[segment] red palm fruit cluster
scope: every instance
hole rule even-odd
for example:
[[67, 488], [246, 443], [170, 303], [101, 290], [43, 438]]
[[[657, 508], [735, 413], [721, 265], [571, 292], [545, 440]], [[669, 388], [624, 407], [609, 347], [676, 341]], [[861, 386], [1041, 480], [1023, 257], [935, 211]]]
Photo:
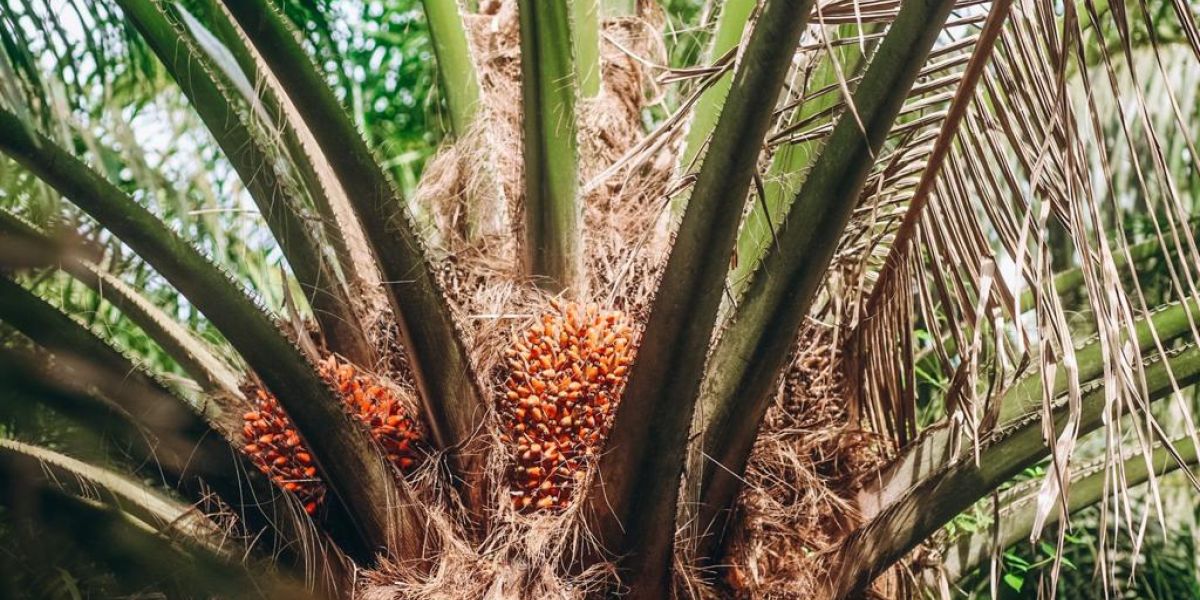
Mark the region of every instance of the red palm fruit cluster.
[[[254, 410], [244, 415], [243, 437], [246, 443], [244, 450], [257, 467], [283, 488], [296, 494], [309, 514], [315, 513], [326, 492], [325, 484], [319, 477], [311, 454], [304, 444], [291, 421], [272, 394], [260, 388], [253, 391]], [[421, 437], [419, 427], [408, 414], [405, 406], [393, 388], [372, 375], [361, 372], [349, 363], [341, 362], [331, 355], [318, 364], [319, 373], [340, 395], [348, 412], [365, 425], [395, 467], [406, 474], [416, 465], [421, 454]]]
[[319, 372], [341, 395], [351, 413], [368, 428], [373, 438], [385, 452], [391, 463], [403, 473], [409, 473], [423, 454], [421, 450], [421, 433], [417, 424], [408, 414], [408, 410], [394, 389], [372, 376], [357, 371], [352, 364], [338, 361], [331, 355], [319, 364]]
[[510, 448], [514, 458], [508, 472], [509, 493], [515, 508], [523, 512], [560, 510], [568, 506], [573, 490], [584, 478], [592, 458], [600, 452], [625, 384], [635, 350], [634, 330], [622, 312], [599, 310], [595, 305], [555, 304], [552, 311], [514, 340], [506, 355], [508, 370], [504, 393], [496, 401], [502, 424], [501, 441]]
[[313, 514], [323, 499], [326, 491], [325, 485], [319, 478], [311, 455], [304, 445], [290, 420], [280, 407], [276, 398], [264, 389], [256, 387], [253, 391], [254, 410], [244, 415], [243, 439], [247, 444], [242, 448], [255, 465], [278, 485], [297, 496], [309, 514]]

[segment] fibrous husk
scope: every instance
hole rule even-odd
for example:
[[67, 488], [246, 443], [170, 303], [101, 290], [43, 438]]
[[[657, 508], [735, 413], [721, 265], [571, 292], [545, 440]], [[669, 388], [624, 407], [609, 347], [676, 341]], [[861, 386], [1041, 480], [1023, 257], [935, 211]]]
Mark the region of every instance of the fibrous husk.
[[[519, 272], [517, 256], [522, 219], [521, 108], [519, 35], [515, 0], [492, 0], [466, 19], [483, 89], [485, 113], [471, 132], [442, 148], [423, 173], [417, 202], [434, 208], [439, 254], [439, 278], [463, 328], [476, 368], [494, 402], [503, 397], [510, 371], [503, 357], [510, 341], [552, 311], [555, 298], [533, 285]], [[872, 437], [850, 422], [833, 332], [812, 326], [802, 336], [795, 359], [750, 460], [747, 488], [724, 563], [731, 566], [720, 581], [685, 575], [679, 588], [685, 597], [809, 597], [825, 571], [818, 556], [857, 523], [853, 502], [854, 478], [878, 462]], [[514, 467], [499, 431], [494, 430], [490, 467], [494, 506], [486, 539], [472, 544], [455, 530], [447, 530], [432, 573], [418, 574], [402, 565], [385, 565], [362, 576], [359, 597], [370, 600], [406, 598], [587, 598], [608, 589], [615, 580], [613, 565], [601, 563], [579, 574], [570, 570], [580, 556], [595, 556], [598, 549], [581, 522], [579, 502], [555, 503], [555, 512], [526, 514], [514, 507], [504, 475]], [[658, 234], [668, 193], [676, 185], [674, 149], [668, 144], [659, 156], [632, 162], [589, 190], [583, 202], [587, 299], [603, 310], [622, 311], [629, 319], [635, 334], [646, 319], [670, 238]], [[621, 18], [604, 23], [602, 93], [579, 104], [580, 188], [634, 151], [645, 135], [643, 113], [654, 85], [648, 65], [665, 63], [660, 23], [653, 19]], [[482, 234], [468, 223], [471, 203], [481, 200], [504, 209], [504, 229]], [[479, 166], [494, 166], [491, 175]]]
[[853, 500], [857, 477], [878, 465], [882, 460], [875, 437], [850, 419], [840, 351], [833, 343], [832, 330], [812, 323], [805, 328], [774, 405], [768, 411], [747, 468], [745, 489], [738, 503], [739, 519], [727, 548], [726, 591], [742, 598], [814, 598], [830, 571], [826, 553], [860, 522]]
[[[511, 265], [522, 225], [523, 187], [519, 29], [515, 1], [485, 2], [479, 14], [465, 15], [482, 91], [481, 113], [472, 129], [455, 142], [445, 145], [426, 167], [414, 201], [418, 206], [434, 206], [435, 242], [443, 253], [459, 257], [460, 264], [474, 257], [504, 258]], [[601, 53], [603, 82], [599, 96], [578, 102], [580, 189], [636, 146], [644, 136], [643, 112], [653, 81], [646, 65], [661, 63], [665, 52], [660, 29], [643, 19], [631, 16], [604, 21]], [[665, 152], [654, 161], [631, 165], [588, 192], [583, 200], [585, 237], [590, 279], [605, 277], [597, 271], [611, 269], [613, 254], [630, 255], [629, 243], [647, 244], [632, 233], [646, 231], [639, 226], [661, 207], [655, 206], [672, 177], [673, 153]], [[495, 222], [473, 225], [472, 206], [481, 206], [476, 217]]]
[[[442, 148], [426, 167], [414, 202], [433, 207], [438, 276], [464, 333], [473, 361], [493, 402], [503, 398], [511, 371], [504, 359], [512, 339], [541, 321], [542, 314], [555, 313], [556, 298], [535, 286], [520, 272], [516, 241], [520, 239], [522, 197], [520, 51], [515, 1], [483, 2], [479, 13], [465, 16], [483, 93], [483, 114], [469, 133]], [[419, 573], [402, 564], [384, 564], [362, 576], [357, 592], [359, 598], [584, 598], [614, 582], [612, 566], [603, 563], [577, 574], [563, 568], [573, 556], [598, 554], [593, 541], [581, 524], [578, 501], [558, 503], [554, 514], [524, 514], [512, 505], [505, 476], [513, 464], [498, 430], [486, 432], [494, 438], [489, 467], [494, 503], [486, 538], [470, 544], [458, 525], [439, 515], [434, 524], [442, 543], [431, 573]], [[664, 206], [663, 193], [671, 182], [674, 157], [669, 151], [652, 164], [631, 164], [583, 197], [584, 238], [587, 297], [602, 311], [623, 315], [621, 328], [632, 339], [649, 306], [665, 248], [648, 246], [655, 240], [646, 235]], [[643, 19], [628, 17], [605, 22], [602, 52], [602, 90], [597, 98], [579, 102], [580, 188], [639, 144], [646, 131], [641, 117], [652, 81], [646, 65], [664, 62], [661, 31]], [[482, 234], [468, 223], [471, 202], [486, 202], [505, 214], [506, 229]]]

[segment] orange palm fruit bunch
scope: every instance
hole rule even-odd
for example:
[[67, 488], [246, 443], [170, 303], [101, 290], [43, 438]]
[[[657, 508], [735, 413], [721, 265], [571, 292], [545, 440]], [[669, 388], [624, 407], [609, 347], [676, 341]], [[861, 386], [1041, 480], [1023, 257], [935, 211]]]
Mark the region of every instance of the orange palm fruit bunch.
[[623, 391], [636, 347], [635, 333], [627, 316], [623, 312], [600, 310], [595, 304], [553, 304], [553, 309], [527, 330], [517, 335], [505, 353], [508, 370], [503, 392], [496, 401], [501, 423], [500, 441], [509, 449], [513, 459], [506, 476], [513, 507], [522, 512], [563, 510], [569, 503], [574, 489], [582, 482], [593, 459], [601, 450]]
[[[338, 392], [348, 412], [367, 427], [373, 439], [379, 444], [392, 464], [403, 473], [411, 472], [423, 454], [420, 428], [412, 418], [394, 388], [377, 377], [360, 371], [353, 365], [330, 355], [318, 363], [319, 374]], [[315, 513], [327, 492], [311, 454], [274, 396], [262, 388], [253, 388], [252, 399], [256, 408], [244, 415], [243, 438], [246, 444], [243, 449], [257, 467], [281, 487], [297, 496], [309, 514]]]

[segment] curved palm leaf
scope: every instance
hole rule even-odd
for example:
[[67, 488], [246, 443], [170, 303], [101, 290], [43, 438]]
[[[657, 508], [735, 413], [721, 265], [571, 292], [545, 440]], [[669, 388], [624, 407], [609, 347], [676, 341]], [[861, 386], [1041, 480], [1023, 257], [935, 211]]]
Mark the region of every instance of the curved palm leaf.
[[[998, 427], [982, 442], [978, 463], [969, 457], [945, 463], [937, 471], [913, 486], [900, 498], [849, 536], [838, 548], [836, 562], [840, 570], [830, 583], [833, 598], [858, 597], [876, 576], [942, 525], [1001, 484], [1052, 453], [1043, 440], [1041, 408], [1031, 411], [1007, 425]], [[1147, 366], [1145, 372], [1147, 403], [1168, 397], [1179, 389], [1200, 382], [1200, 351], [1193, 347], [1184, 347]], [[1106, 406], [1106, 393], [1104, 381], [1084, 391], [1077, 431], [1082, 435], [1103, 425]], [[1055, 429], [1059, 430], [1067, 423], [1070, 410], [1065, 399], [1056, 397], [1052, 412]]]
[[0, 440], [0, 470], [8, 473], [41, 471], [47, 482], [54, 482], [65, 492], [105, 503], [151, 526], [168, 537], [182, 539], [189, 545], [205, 549], [227, 560], [234, 557], [239, 551], [214, 522], [209, 520], [195, 508], [149, 489], [140, 483], [108, 470], [95, 466], [48, 449], [12, 440]]
[[739, 219], [757, 162], [759, 148], [771, 122], [771, 109], [785, 80], [793, 49], [797, 46], [813, 4], [807, 1], [768, 0], [752, 33], [703, 162], [674, 243], [639, 348], [640, 358], [632, 369], [622, 405], [618, 412], [588, 500], [603, 546], [623, 557], [630, 574], [628, 580], [636, 597], [655, 598], [667, 594], [673, 549], [676, 508], [690, 425], [704, 367], [707, 348], [712, 338]]
[[[942, 551], [943, 560], [938, 576], [954, 583], [987, 561], [996, 549], [1002, 551], [1029, 537], [1037, 517], [1038, 496], [1036, 487], [1040, 482], [1035, 480], [1007, 492], [1000, 502], [999, 518], [991, 527], [950, 541]], [[1122, 475], [1122, 489], [1131, 489], [1181, 468], [1193, 468], [1200, 459], [1195, 446], [1189, 438], [1179, 438], [1159, 445], [1150, 458], [1138, 452], [1125, 458], [1123, 463], [1110, 467], [1106, 459], [1083, 466], [1072, 474], [1066, 513], [1073, 513], [1106, 500], [1106, 494], [1111, 494], [1116, 486], [1106, 485], [1105, 480], [1112, 475], [1114, 469]], [[1062, 518], [1062, 508], [1056, 504], [1056, 510], [1047, 518], [1049, 524]], [[1175, 452], [1167, 450], [1170, 445]]]
[[[355, 219], [340, 183], [331, 174], [327, 159], [316, 146], [312, 133], [298, 114], [268, 67], [247, 40], [229, 14], [216, 0], [204, 0], [199, 3], [207, 22], [214, 31], [210, 34], [197, 19], [178, 6], [180, 15], [198, 40], [206, 35], [215, 35], [212, 41], [213, 49], [204, 48], [231, 81], [241, 81], [237, 89], [252, 88], [242, 93], [246, 101], [266, 113], [266, 123], [257, 123], [282, 136], [283, 146], [321, 220], [324, 237], [331, 245], [349, 289], [366, 297], [355, 305], [366, 311], [375, 310], [384, 301], [377, 289], [380, 277], [373, 263], [361, 228]], [[363, 322], [369, 322], [368, 315], [363, 315]], [[232, 55], [232, 61], [222, 59]], [[374, 364], [364, 360], [360, 364]]]
[[[959, 445], [961, 433], [949, 427], [930, 428], [878, 472], [864, 478], [864, 486], [859, 495], [859, 503], [867, 517], [873, 516], [896, 500], [912, 486], [926, 479], [944, 465], [953, 461], [967, 450], [955, 450]], [[1146, 357], [1159, 352], [1159, 347], [1190, 335], [1191, 321], [1197, 317], [1196, 302], [1190, 301], [1165, 307], [1156, 313], [1135, 322], [1135, 336], [1128, 347]], [[1041, 406], [1044, 391], [1054, 397], [1067, 393], [1072, 384], [1070, 373], [1058, 372], [1048, 387], [1041, 374], [1035, 371], [1006, 390], [998, 401], [1000, 408], [996, 422], [1002, 426], [1018, 420]], [[1075, 375], [1082, 383], [1100, 381], [1106, 374], [1102, 343], [1095, 338], [1075, 352], [1078, 369]]]
[[[0, 358], [4, 359], [0, 369], [0, 385], [6, 406], [11, 410], [22, 410], [39, 404], [85, 428], [87, 432], [99, 438], [100, 447], [114, 449], [114, 455], [128, 457], [131, 463], [145, 470], [148, 476], [177, 485], [183, 477], [184, 465], [172, 461], [188, 443], [175, 431], [150, 432], [118, 402], [111, 401], [89, 388], [71, 383], [87, 381], [77, 371], [46, 354], [29, 349], [0, 347]], [[71, 449], [97, 441], [97, 439], [71, 439]], [[177, 488], [186, 495], [196, 491], [184, 485]], [[165, 445], [169, 450], [159, 454], [156, 450], [157, 445]]]
[[[162, 480], [199, 506], [209, 506], [213, 492], [245, 523], [242, 531], [256, 556], [264, 556], [307, 573], [325, 589], [335, 589], [346, 576], [341, 562], [346, 559], [329, 540], [313, 529], [299, 502], [277, 489], [235, 449], [222, 445], [220, 434], [212, 433], [200, 441], [190, 439], [173, 429], [157, 427], [129, 411], [138, 409], [137, 396], [131, 396], [122, 379], [131, 370], [113, 375], [87, 364], [86, 356], [53, 357], [19, 348], [0, 348], [0, 399], [18, 411], [36, 405], [43, 405], [75, 422], [84, 433], [96, 435], [98, 439], [74, 437], [70, 447], [93, 453], [97, 445], [126, 460], [134, 470], [152, 480]], [[230, 477], [216, 471], [211, 463], [215, 451], [217, 460], [232, 464], [234, 471]], [[335, 514], [326, 520], [331, 529], [344, 528]], [[235, 531], [222, 529], [226, 537]]]
[[402, 198], [295, 37], [295, 33], [272, 7], [260, 0], [224, 2], [277, 77], [312, 132], [351, 201], [384, 276], [389, 302], [399, 326], [406, 355], [421, 395], [423, 409], [435, 444], [451, 453], [453, 472], [462, 479], [469, 507], [479, 508], [483, 501], [483, 452], [476, 441], [488, 411], [450, 310], [436, 282], [422, 244], [409, 217]]
[[769, 250], [731, 321], [713, 351], [709, 377], [702, 392], [701, 407], [705, 419], [702, 436], [705, 459], [700, 467], [701, 489], [696, 528], [706, 539], [701, 542], [701, 556], [711, 556], [724, 526], [716, 521], [731, 505], [741, 487], [741, 476], [763, 416], [775, 393], [775, 386], [832, 258], [836, 244], [855, 207], [855, 202], [866, 182], [871, 158], [878, 153], [954, 2], [911, 2], [905, 2], [855, 92], [854, 112], [843, 115], [792, 204], [776, 246]]
[[348, 290], [317, 242], [302, 212], [304, 204], [295, 185], [277, 171], [276, 161], [261, 132], [249, 126], [236, 106], [231, 84], [224, 80], [219, 67], [197, 47], [182, 25], [172, 21], [158, 0], [118, 0], [126, 15], [137, 28], [191, 101], [192, 105], [229, 159], [259, 208], [299, 282], [331, 349], [356, 361], [371, 364], [372, 356], [363, 326], [355, 312]]
[[113, 304], [141, 328], [171, 356], [204, 391], [214, 395], [214, 401], [227, 403], [226, 409], [237, 415], [238, 409], [249, 407], [241, 397], [238, 374], [205, 343], [179, 324], [161, 309], [117, 277], [72, 249], [56, 241], [26, 222], [4, 210], [0, 210], [0, 255], [0, 266], [21, 261], [32, 267], [55, 264]]
[[[124, 584], [156, 588], [171, 582], [182, 593], [198, 593], [241, 598], [310, 598], [314, 596], [304, 586], [280, 575], [252, 574], [249, 566], [238, 564], [205, 544], [190, 543], [180, 535], [179, 524], [173, 521], [167, 529], [155, 521], [174, 509], [164, 504], [152, 505], [150, 499], [142, 496], [135, 506], [134, 497], [122, 495], [115, 487], [116, 480], [84, 465], [69, 463], [42, 453], [25, 456], [17, 453], [11, 443], [5, 442], [0, 455], [0, 476], [7, 485], [0, 486], [0, 505], [15, 513], [39, 534], [50, 533], [72, 541], [99, 562], [108, 565]], [[69, 468], [71, 477], [90, 476], [90, 482], [106, 489], [108, 499], [117, 499], [122, 506], [133, 509], [142, 516], [154, 516], [149, 523], [109, 505], [96, 503], [61, 490], [53, 472]], [[50, 471], [45, 468], [52, 459]]]
[[[274, 537], [276, 524], [287, 511], [277, 493], [230, 441], [240, 429], [240, 415], [214, 413], [209, 405], [196, 406], [180, 398], [89, 331], [8, 278], [0, 276], [0, 319], [56, 355], [53, 366], [40, 368], [18, 357], [2, 374], [5, 382], [26, 394], [44, 392], [56, 398], [58, 406], [68, 407], [76, 417], [100, 418], [89, 425], [101, 427], [104, 433], [114, 433], [150, 471], [158, 470], [196, 502], [204, 501], [210, 490], [245, 517], [251, 530], [264, 530]], [[281, 536], [290, 537], [285, 528]]]
[[103, 178], [43, 136], [30, 132], [14, 114], [0, 110], [0, 150], [10, 155], [104, 225], [138, 253], [204, 313], [218, 327], [279, 400], [298, 427], [337, 497], [348, 509], [360, 534], [371, 548], [395, 547], [404, 556], [423, 556], [424, 526], [409, 503], [397, 502], [403, 495], [390, 469], [363, 430], [343, 411], [342, 404], [297, 347], [284, 337], [270, 317], [202, 255], [176, 235], [150, 213]]

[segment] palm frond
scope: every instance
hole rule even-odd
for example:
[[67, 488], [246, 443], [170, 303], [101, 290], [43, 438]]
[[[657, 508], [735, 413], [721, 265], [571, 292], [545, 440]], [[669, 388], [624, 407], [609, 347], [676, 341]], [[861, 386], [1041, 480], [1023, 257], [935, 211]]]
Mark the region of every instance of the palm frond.
[[772, 113], [760, 106], [763, 99], [772, 107], [784, 83], [793, 52], [780, 52], [780, 48], [796, 48], [813, 3], [768, 0], [750, 38], [714, 132], [664, 270], [639, 349], [640, 359], [631, 371], [625, 398], [611, 429], [608, 453], [602, 457], [590, 497], [589, 509], [595, 511], [598, 534], [606, 548], [621, 554], [636, 552], [636, 560], [626, 561], [631, 585], [639, 597], [661, 597], [668, 590], [680, 476], [684, 468], [687, 440], [707, 355], [695, 349], [708, 347], [712, 338], [739, 219], [758, 158], [758, 150], [770, 127]]
[[[164, 500], [148, 496], [144, 488], [134, 489], [116, 476], [41, 449], [6, 441], [0, 443], [0, 473], [7, 484], [0, 489], [0, 505], [17, 514], [35, 535], [58, 535], [84, 549], [97, 562], [108, 565], [123, 583], [154, 587], [170, 585], [181, 592], [226, 595], [231, 597], [264, 598], [281, 597], [310, 598], [315, 596], [303, 585], [282, 574], [251, 574], [251, 566], [238, 564], [225, 547], [214, 545], [212, 530], [188, 531], [187, 526], [193, 524], [186, 509]], [[82, 497], [63, 490], [63, 484], [80, 486], [85, 493]], [[86, 496], [98, 496], [107, 502], [97, 503]], [[164, 521], [173, 514], [177, 518]]]
[[[167, 11], [152, 0], [118, 0], [124, 11], [178, 83], [231, 162], [254, 199], [297, 278], [332, 349], [357, 361], [370, 363], [372, 356], [363, 325], [355, 314], [349, 292], [329, 257], [324, 255], [302, 211], [304, 204], [295, 185], [277, 171], [273, 154], [261, 132], [254, 131], [236, 106], [232, 89], [238, 87], [237, 80], [229, 81], [214, 58], [221, 58], [213, 51], [205, 53], [191, 37], [182, 23], [173, 22]], [[212, 35], [197, 27], [192, 27], [192, 35]], [[242, 78], [240, 87], [251, 93], [249, 80]], [[226, 73], [234, 72], [235, 65], [226, 65]]]
[[723, 335], [714, 348], [701, 398], [703, 463], [698, 470], [701, 478], [697, 530], [704, 538], [701, 542], [702, 556], [712, 556], [724, 526], [717, 520], [730, 507], [742, 485], [736, 474], [742, 472], [762, 419], [776, 391], [776, 384], [832, 259], [835, 243], [855, 209], [855, 201], [866, 183], [871, 158], [879, 152], [906, 97], [953, 6], [953, 2], [907, 2], [896, 17], [855, 92], [854, 109], [843, 115], [791, 204], [791, 209], [778, 235], [778, 245], [770, 249]]
[[[1196, 171], [1188, 154], [1175, 154], [1171, 165], [1160, 142], [1167, 127], [1185, 132], [1174, 143], [1186, 148], [1196, 117], [1172, 108], [1179, 93], [1164, 67], [1157, 73], [1159, 106], [1150, 111], [1144, 80], [1135, 72], [1128, 9], [1148, 16], [1144, 5], [1101, 9], [1089, 2], [1069, 3], [1061, 11], [1041, 2], [1017, 3], [996, 38], [994, 55], [977, 74], [981, 85], [974, 96], [928, 107], [937, 111], [912, 130], [913, 140], [897, 147], [918, 177], [884, 177], [874, 193], [864, 198], [858, 227], [865, 246], [843, 246], [852, 263], [841, 275], [858, 283], [848, 307], [853, 364], [862, 372], [856, 401], [876, 432], [886, 432], [901, 450], [889, 470], [910, 471], [913, 457], [941, 442], [955, 446], [954, 454], [920, 459], [935, 472], [968, 446], [968, 455], [982, 450], [977, 444], [1032, 406], [1046, 405], [1044, 443], [1054, 450], [1043, 494], [1042, 514], [1067, 499], [1061, 483], [1069, 479], [1071, 461], [1087, 410], [1081, 386], [1097, 376], [1107, 382], [1105, 437], [1111, 449], [1122, 436], [1133, 435], [1144, 454], [1159, 423], [1145, 411], [1150, 361], [1172, 351], [1172, 338], [1197, 339], [1193, 315], [1178, 305], [1174, 333], [1158, 336], [1156, 320], [1143, 320], [1159, 302], [1194, 299], [1195, 245], [1187, 208], [1174, 174]], [[1180, 258], [1161, 260], [1167, 292], [1150, 294], [1135, 267], [1151, 245]], [[1131, 238], [1126, 215], [1131, 202], [1144, 205], [1146, 241]], [[1069, 400], [1066, 421], [1049, 421], [1049, 403], [1063, 394]], [[868, 482], [863, 502], [886, 504], [893, 495]], [[919, 413], [937, 415], [942, 425], [916, 437]], [[1080, 331], [1096, 331], [1096, 342], [1080, 350], [1075, 343]], [[1144, 52], [1162, 58], [1152, 33]], [[1123, 412], [1144, 416], [1126, 423], [1114, 418]], [[963, 120], [959, 126], [946, 125], [951, 117]]]
[[[355, 218], [344, 189], [331, 171], [328, 160], [321, 151], [308, 127], [268, 66], [242, 33], [227, 10], [215, 0], [203, 0], [205, 21], [219, 38], [214, 53], [228, 52], [241, 70], [230, 65], [221, 70], [229, 72], [228, 79], [240, 79], [254, 88], [244, 95], [247, 102], [261, 109], [267, 115], [256, 125], [267, 128], [270, 135], [282, 138], [283, 149], [320, 220], [320, 240], [326, 240], [330, 246], [350, 295], [348, 299], [360, 325], [370, 331], [386, 302], [379, 289], [381, 278], [362, 229]], [[357, 357], [351, 354], [345, 356], [364, 365], [374, 364], [372, 348], [366, 348], [367, 353]], [[203, 35], [202, 24], [196, 23], [189, 28], [199, 31], [192, 35], [198, 38]], [[189, 24], [193, 23], [184, 9], [180, 8], [181, 17]], [[350, 342], [362, 343], [351, 336]]]
[[579, 166], [576, 102], [580, 83], [573, 59], [576, 53], [572, 31], [572, 4], [558, 0], [521, 2], [519, 6], [521, 43], [525, 229], [522, 241], [526, 273], [548, 289], [582, 294], [582, 213], [578, 188]]
[[[999, 503], [996, 521], [986, 529], [949, 540], [942, 552], [943, 560], [939, 571], [925, 573], [931, 588], [936, 586], [938, 581], [957, 582], [965, 575], [982, 566], [996, 553], [1029, 538], [1038, 515], [1038, 488], [1042, 482], [1035, 479], [1005, 492]], [[1190, 438], [1184, 437], [1157, 443], [1152, 456], [1146, 456], [1137, 451], [1127, 454], [1122, 463], [1110, 466], [1107, 459], [1102, 458], [1081, 466], [1072, 473], [1066, 513], [1071, 514], [1105, 501], [1112, 492], [1105, 483], [1114, 468], [1123, 479], [1122, 485], [1128, 490], [1145, 484], [1155, 477], [1161, 477], [1179, 469], [1193, 468], [1200, 459]], [[1047, 518], [1048, 525], [1062, 519], [1063, 511], [1057, 506]]]
[[150, 473], [157, 473], [190, 495], [190, 499], [200, 503], [212, 489], [224, 502], [245, 516], [252, 530], [271, 528], [280, 507], [272, 506], [277, 495], [232, 445], [240, 426], [240, 415], [224, 410], [214, 402], [194, 403], [179, 397], [93, 333], [7, 277], [0, 277], [0, 319], [55, 355], [53, 365], [39, 368], [28, 356], [15, 355], [4, 381], [27, 395], [43, 393], [77, 418], [98, 419], [90, 425], [102, 428], [97, 433], [115, 436]]
[[[7, 268], [38, 267], [55, 264], [117, 307], [177, 361], [202, 390], [230, 403], [227, 408], [247, 408], [248, 404], [242, 402], [238, 375], [226, 361], [218, 357], [204, 340], [200, 339], [150, 300], [104, 268], [90, 260], [79, 251], [53, 239], [9, 212], [0, 209], [0, 265]], [[18, 260], [24, 261], [23, 265], [13, 264]]]
[[469, 507], [482, 505], [483, 454], [474, 441], [486, 415], [486, 406], [449, 308], [442, 294], [401, 197], [281, 16], [264, 2], [225, 2], [225, 4], [274, 73], [304, 119], [353, 206], [382, 273], [393, 315], [398, 323], [408, 365], [420, 390], [423, 410], [435, 444], [450, 453], [453, 472], [464, 481], [463, 486]]
[[[1101, 427], [1105, 419], [1107, 386], [1101, 383], [1079, 390], [1079, 397], [1053, 398], [1051, 408], [1045, 410], [1039, 407], [1008, 425], [995, 428], [980, 444], [978, 461], [969, 458], [943, 464], [939, 470], [914, 485], [899, 499], [850, 535], [837, 549], [839, 573], [829, 581], [833, 598], [858, 597], [876, 576], [957, 514], [1024, 469], [1051, 455], [1053, 449], [1043, 443], [1043, 419], [1051, 420], [1058, 428], [1074, 422], [1077, 434], [1082, 435]], [[1172, 396], [1178, 388], [1200, 382], [1200, 352], [1192, 345], [1171, 352], [1164, 358], [1154, 360], [1145, 366], [1146, 403]]]
[[[962, 433], [951, 427], [943, 426], [926, 430], [894, 459], [879, 471], [864, 478], [864, 487], [860, 494], [860, 505], [867, 517], [871, 517], [890, 504], [911, 486], [926, 479], [944, 465], [968, 457], [971, 448], [964, 448], [955, 441]], [[1072, 375], [1063, 371], [1047, 372], [1034, 371], [1017, 380], [1000, 394], [996, 401], [997, 413], [993, 418], [996, 425], [1002, 427], [1013, 423], [1042, 406], [1044, 394], [1055, 399], [1067, 393], [1074, 384]], [[1162, 308], [1146, 318], [1140, 319], [1134, 324], [1134, 336], [1125, 347], [1143, 356], [1152, 356], [1159, 352], [1159, 345], [1167, 345], [1191, 335], [1191, 323], [1196, 317], [1196, 303], [1190, 300]], [[1074, 375], [1082, 383], [1094, 385], [1108, 377], [1102, 341], [1096, 338], [1077, 348], [1074, 354], [1078, 367]]]
[[48, 481], [54, 481], [66, 492], [104, 502], [151, 526], [168, 538], [179, 538], [189, 545], [203, 548], [228, 560], [239, 551], [234, 542], [226, 538], [220, 528], [193, 507], [151, 490], [137, 482], [112, 471], [106, 470], [48, 449], [12, 440], [0, 440], [0, 459], [5, 465], [2, 469], [11, 473], [17, 471], [41, 471]]
[[365, 434], [343, 410], [340, 402], [297, 347], [281, 333], [271, 318], [229, 278], [149, 212], [81, 162], [39, 134], [33, 133], [13, 114], [0, 109], [0, 148], [102, 223], [135, 250], [218, 326], [263, 382], [278, 397], [292, 419], [306, 429], [305, 439], [319, 464], [330, 473], [329, 484], [351, 514], [370, 547], [391, 547], [394, 518], [404, 522], [400, 539], [396, 540], [407, 556], [422, 556], [423, 526], [407, 508], [398, 508], [394, 501], [402, 493], [385, 462]]

